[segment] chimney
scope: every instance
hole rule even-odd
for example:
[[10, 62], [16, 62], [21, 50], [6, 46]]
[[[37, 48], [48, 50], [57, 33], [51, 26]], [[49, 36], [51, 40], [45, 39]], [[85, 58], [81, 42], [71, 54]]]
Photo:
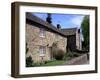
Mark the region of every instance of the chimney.
[[60, 24], [57, 24], [57, 29], [59, 29], [60, 31], [61, 27]]
[[80, 33], [80, 29], [78, 29], [78, 33]]
[[52, 21], [51, 14], [49, 12], [47, 15], [46, 21], [51, 24], [52, 23], [51, 19]]

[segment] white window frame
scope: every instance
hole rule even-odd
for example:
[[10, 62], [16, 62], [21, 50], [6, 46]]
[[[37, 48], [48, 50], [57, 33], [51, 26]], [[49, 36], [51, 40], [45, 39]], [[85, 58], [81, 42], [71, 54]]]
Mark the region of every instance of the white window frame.
[[39, 48], [39, 52], [40, 56], [45, 56], [46, 52], [46, 47], [44, 46], [40, 46]]

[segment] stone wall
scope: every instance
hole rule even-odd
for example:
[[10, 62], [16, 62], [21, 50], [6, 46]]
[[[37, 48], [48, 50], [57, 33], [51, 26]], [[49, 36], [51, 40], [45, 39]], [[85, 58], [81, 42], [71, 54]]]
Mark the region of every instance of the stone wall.
[[75, 34], [67, 36], [67, 50], [71, 51], [75, 51], [76, 49], [81, 50], [82, 50], [82, 43], [81, 38], [81, 34], [78, 30], [80, 29], [76, 29], [75, 32]]
[[[54, 33], [48, 30], [46, 30], [46, 36], [44, 38], [39, 36], [40, 32], [40, 28], [33, 25], [27, 24], [26, 25], [26, 38], [27, 48], [29, 49], [27, 53], [26, 57], [31, 56], [34, 62], [39, 62], [43, 60], [46, 61], [51, 59], [51, 54], [50, 47], [52, 47], [52, 44], [57, 41], [58, 43], [58, 47], [63, 50], [66, 51], [67, 39], [67, 38], [60, 35], [56, 33]], [[45, 46], [46, 50], [46, 54], [43, 55], [45, 56], [40, 56], [39, 46], [40, 47], [41, 46]]]
[[82, 48], [81, 36], [80, 31], [79, 33], [77, 28], [76, 33], [76, 48], [79, 50], [83, 49]]
[[67, 47], [67, 50], [70, 51], [75, 51], [76, 49], [76, 35], [70, 35], [72, 36], [68, 36], [67, 45], [68, 43]]

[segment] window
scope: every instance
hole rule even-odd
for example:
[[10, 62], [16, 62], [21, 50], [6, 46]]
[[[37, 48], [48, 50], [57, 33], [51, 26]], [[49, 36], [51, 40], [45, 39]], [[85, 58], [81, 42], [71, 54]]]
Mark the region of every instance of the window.
[[40, 54], [40, 56], [44, 56], [46, 53], [46, 47], [44, 46], [40, 46], [39, 52]]
[[42, 28], [40, 28], [40, 37], [45, 37], [46, 35], [46, 33], [44, 29]]

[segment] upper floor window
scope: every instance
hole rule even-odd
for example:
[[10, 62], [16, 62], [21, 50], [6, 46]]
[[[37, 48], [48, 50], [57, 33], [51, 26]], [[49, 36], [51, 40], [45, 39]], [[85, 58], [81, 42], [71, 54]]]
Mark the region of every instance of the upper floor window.
[[46, 31], [42, 28], [40, 28], [40, 34], [39, 32], [40, 36], [41, 37], [45, 37], [46, 35]]

